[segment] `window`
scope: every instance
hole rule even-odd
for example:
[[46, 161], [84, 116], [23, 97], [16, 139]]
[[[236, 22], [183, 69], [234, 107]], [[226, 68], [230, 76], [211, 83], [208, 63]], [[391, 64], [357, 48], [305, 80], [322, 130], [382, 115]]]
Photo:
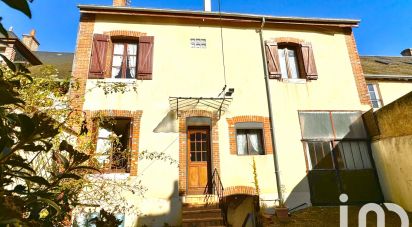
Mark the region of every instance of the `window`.
[[112, 78], [124, 78], [131, 79], [136, 78], [137, 69], [136, 64], [137, 66], [137, 51], [138, 47], [137, 43], [114, 43], [113, 53], [112, 70]]
[[270, 79], [285, 79], [286, 82], [289, 79], [297, 79], [316, 80], [318, 79], [318, 75], [313, 52], [312, 45], [308, 43], [301, 41], [283, 41], [279, 43], [272, 40], [267, 40], [265, 46], [265, 50], [267, 63], [268, 75]]
[[317, 112], [301, 111], [299, 115], [303, 139], [302, 139], [306, 152], [308, 160], [308, 165], [310, 170], [335, 169], [345, 169], [349, 170], [364, 169], [368, 169], [372, 168], [369, 151], [369, 145], [366, 130], [365, 130], [360, 112], [337, 112], [325, 111]]
[[263, 142], [262, 138], [263, 130], [261, 129], [237, 129], [236, 132], [237, 149], [238, 155], [263, 155], [264, 153]]
[[[73, 227], [96, 227], [96, 222], [97, 220], [101, 220], [102, 217], [100, 217], [100, 212], [97, 211], [93, 212], [89, 211], [91, 212], [84, 212], [76, 214], [74, 218], [73, 219]], [[125, 215], [122, 213], [115, 213], [114, 215], [117, 220], [122, 222], [117, 226], [120, 227], [124, 227]]]
[[370, 98], [372, 105], [373, 108], [378, 108], [382, 107], [382, 101], [379, 92], [378, 88], [378, 84], [367, 84], [368, 88], [368, 90]]
[[279, 62], [280, 60], [281, 77], [285, 79], [296, 79], [300, 78], [300, 74], [298, 62], [297, 53], [296, 48], [295, 48], [291, 46], [279, 46], [278, 50]]
[[130, 138], [131, 134], [130, 131], [131, 127], [131, 123], [129, 119], [109, 119], [100, 124], [97, 137], [96, 154], [96, 159], [103, 169], [111, 170], [109, 172], [130, 172], [130, 154], [129, 145], [131, 140]]

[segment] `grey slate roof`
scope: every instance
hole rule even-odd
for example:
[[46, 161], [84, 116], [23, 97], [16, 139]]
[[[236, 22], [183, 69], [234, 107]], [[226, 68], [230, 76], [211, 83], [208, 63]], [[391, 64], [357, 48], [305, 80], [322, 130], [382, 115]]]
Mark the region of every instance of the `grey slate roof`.
[[392, 75], [397, 77], [401, 77], [403, 76], [408, 77], [412, 76], [412, 57], [408, 56], [360, 56], [364, 74], [366, 75], [370, 74], [371, 75], [384, 75], [388, 76]]
[[[70, 78], [71, 74], [73, 61], [74, 57], [74, 53], [60, 52], [51, 52], [41, 51], [37, 51], [33, 53], [43, 62], [43, 65], [51, 65], [55, 67], [57, 69], [58, 73], [57, 78], [62, 79], [66, 79]], [[32, 70], [35, 70], [42, 66], [35, 66], [37, 67], [32, 67], [31, 71]]]

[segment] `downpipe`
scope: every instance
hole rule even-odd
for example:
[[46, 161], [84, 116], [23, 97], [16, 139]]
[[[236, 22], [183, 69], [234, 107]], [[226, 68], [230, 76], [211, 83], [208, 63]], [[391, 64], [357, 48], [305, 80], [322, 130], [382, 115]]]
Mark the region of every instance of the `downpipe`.
[[284, 202], [281, 187], [281, 182], [279, 168], [278, 158], [277, 153], [278, 150], [276, 146], [275, 135], [274, 119], [273, 116], [272, 104], [270, 88], [269, 83], [269, 70], [268, 72], [266, 53], [264, 40], [263, 37], [263, 30], [265, 23], [265, 17], [262, 17], [262, 21], [261, 26], [258, 30], [260, 37], [261, 50], [263, 62], [264, 72], [264, 76], [266, 88], [267, 101], [268, 103], [269, 118], [271, 130], [271, 134], [273, 153], [274, 164], [276, 180], [277, 191], [278, 195], [278, 199], [280, 202]]

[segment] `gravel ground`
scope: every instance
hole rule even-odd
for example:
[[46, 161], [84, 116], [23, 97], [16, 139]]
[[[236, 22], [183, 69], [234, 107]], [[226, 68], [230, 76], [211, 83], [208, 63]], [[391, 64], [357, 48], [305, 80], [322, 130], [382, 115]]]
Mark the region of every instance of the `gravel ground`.
[[[339, 222], [340, 218], [339, 213], [339, 207], [311, 207], [292, 213], [290, 217], [290, 221], [287, 223], [280, 223], [277, 217], [267, 218], [264, 219], [264, 226], [274, 226], [297, 227], [312, 227], [310, 226], [319, 227], [339, 227]], [[349, 223], [348, 227], [358, 227], [358, 212], [361, 206], [350, 206], [348, 209]], [[401, 227], [400, 219], [395, 213], [385, 210], [386, 215], [385, 216], [386, 227]], [[369, 213], [367, 217], [367, 226], [377, 226], [376, 221], [376, 215], [373, 213]], [[410, 227], [412, 222], [412, 213], [408, 213], [409, 218], [410, 222]]]

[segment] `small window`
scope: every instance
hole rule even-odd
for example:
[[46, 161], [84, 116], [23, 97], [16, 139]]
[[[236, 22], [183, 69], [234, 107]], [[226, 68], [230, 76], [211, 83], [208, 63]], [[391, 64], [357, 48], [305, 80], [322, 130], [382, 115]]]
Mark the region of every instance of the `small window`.
[[190, 40], [190, 44], [191, 48], [206, 48], [206, 39], [192, 38]]
[[130, 162], [129, 164], [130, 155], [130, 151], [129, 147], [130, 141], [130, 132], [131, 124], [129, 119], [111, 119], [107, 120], [100, 124], [98, 132], [97, 142], [96, 149], [96, 158], [98, 162], [102, 168], [107, 169], [113, 172], [129, 172], [130, 168]]
[[298, 58], [297, 53], [297, 48], [292, 46], [279, 46], [278, 51], [281, 73], [281, 77], [285, 79], [296, 79], [300, 78], [300, 74]]
[[130, 42], [131, 43], [123, 43], [115, 42], [113, 50], [112, 73], [112, 78], [121, 78], [132, 79], [136, 78], [137, 67], [137, 54], [138, 44]]
[[368, 90], [370, 98], [372, 105], [373, 108], [378, 108], [382, 107], [382, 102], [378, 89], [378, 85], [376, 84], [368, 84]]
[[263, 155], [264, 153], [264, 149], [262, 135], [263, 134], [262, 129], [238, 129], [236, 130], [237, 136], [236, 134], [237, 146], [237, 151], [238, 155]]

